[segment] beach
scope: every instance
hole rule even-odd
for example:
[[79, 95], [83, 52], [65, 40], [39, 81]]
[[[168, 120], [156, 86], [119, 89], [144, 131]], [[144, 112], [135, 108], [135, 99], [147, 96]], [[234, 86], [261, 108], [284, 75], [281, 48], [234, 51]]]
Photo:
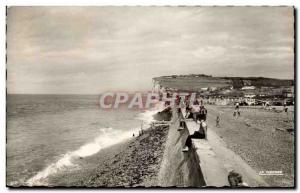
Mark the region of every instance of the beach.
[[73, 186], [100, 187], [120, 187], [157, 186], [157, 179], [161, 161], [163, 155], [168, 128], [167, 126], [159, 126], [154, 128], [150, 128], [144, 131], [142, 135], [135, 137], [127, 141], [102, 150], [95, 155], [83, 159], [79, 159], [76, 164], [85, 167], [77, 170], [56, 175], [49, 178], [49, 185], [62, 186]]
[[[37, 99], [55, 101], [47, 108], [37, 105], [40, 115], [32, 114], [30, 107], [12, 108], [9, 122], [10, 126], [21, 125], [17, 127], [11, 127], [9, 141], [20, 139], [15, 133], [15, 129], [26, 129], [27, 135], [22, 135], [23, 138], [32, 138], [47, 137], [52, 140], [42, 140], [36, 141], [28, 140], [32, 145], [23, 144], [18, 146], [10, 146], [8, 153], [8, 159], [16, 162], [10, 162], [9, 169], [9, 180], [21, 175], [24, 179], [17, 182], [12, 181], [7, 185], [16, 186], [21, 185], [59, 187], [145, 187], [168, 186], [186, 186], [199, 187], [205, 185], [200, 183], [203, 179], [198, 158], [194, 151], [188, 156], [182, 153], [183, 144], [190, 133], [186, 130], [182, 132], [177, 131], [179, 123], [175, 115], [171, 120], [172, 114], [171, 108], [167, 108], [163, 111], [146, 111], [142, 113], [123, 110], [117, 111], [100, 111], [93, 106], [94, 97], [83, 98], [79, 97], [64, 98], [51, 96], [50, 98], [40, 97]], [[288, 113], [282, 111], [281, 107], [265, 109], [259, 106], [244, 106], [240, 107], [241, 116], [233, 116], [234, 106], [205, 105], [208, 111], [207, 120], [209, 135], [213, 132], [215, 136], [208, 136], [214, 151], [222, 161], [228, 165], [235, 165], [231, 161], [236, 160], [239, 165], [237, 168], [246, 171], [247, 177], [272, 172], [281, 172], [281, 175], [259, 175], [270, 187], [290, 187], [294, 185], [294, 115], [293, 108], [289, 108]], [[41, 119], [47, 125], [49, 117], [58, 121], [56, 125], [50, 125], [44, 130], [38, 130], [37, 126]], [[170, 121], [170, 125], [158, 126], [151, 126], [150, 122], [155, 121]], [[56, 108], [62, 102], [69, 103], [65, 111], [57, 113]], [[38, 168], [34, 164], [32, 169], [22, 170], [22, 166], [28, 163], [40, 164]], [[16, 160], [17, 152], [24, 156], [26, 160]], [[216, 116], [220, 116], [220, 127], [216, 126]], [[142, 119], [144, 123], [143, 133], [138, 133], [142, 130], [139, 124]], [[237, 159], [230, 159], [229, 153], [236, 158], [241, 157], [242, 161]], [[70, 125], [61, 121], [73, 119]], [[26, 99], [35, 102], [38, 97]], [[107, 123], [114, 128], [104, 128]], [[34, 146], [35, 152], [27, 152]], [[37, 158], [43, 161], [31, 162]], [[20, 114], [18, 118], [14, 117], [16, 113]], [[55, 146], [59, 152], [53, 150]], [[20, 104], [25, 102], [17, 100]], [[105, 117], [110, 117], [109, 122]], [[76, 106], [72, 105], [76, 100]], [[14, 152], [12, 148], [19, 150]], [[54, 151], [55, 155], [49, 154]], [[89, 105], [84, 106], [87, 101]]]
[[[267, 110], [260, 107], [240, 107], [241, 115], [240, 117], [233, 117], [234, 106], [222, 106], [206, 105], [208, 112], [208, 120], [209, 129], [211, 129], [221, 138], [222, 138], [227, 146], [238, 155], [259, 174], [260, 172], [277, 171], [282, 171], [282, 175], [260, 175], [271, 187], [290, 187], [294, 186], [294, 112], [290, 111], [288, 114], [277, 109], [271, 110]], [[216, 127], [216, 117], [220, 115], [220, 127]]]

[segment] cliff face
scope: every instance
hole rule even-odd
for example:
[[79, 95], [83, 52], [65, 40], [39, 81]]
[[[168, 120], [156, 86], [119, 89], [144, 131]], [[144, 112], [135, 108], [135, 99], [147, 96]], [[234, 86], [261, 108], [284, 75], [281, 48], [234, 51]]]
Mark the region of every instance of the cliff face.
[[183, 153], [182, 150], [186, 139], [189, 134], [188, 130], [186, 129], [180, 132], [178, 131], [179, 123], [177, 115], [173, 110], [172, 123], [170, 126], [165, 147], [165, 149], [158, 178], [158, 186], [167, 187], [173, 186], [182, 187], [200, 187], [205, 185], [205, 184], [199, 164], [199, 161], [195, 151], [191, 151], [187, 153]]

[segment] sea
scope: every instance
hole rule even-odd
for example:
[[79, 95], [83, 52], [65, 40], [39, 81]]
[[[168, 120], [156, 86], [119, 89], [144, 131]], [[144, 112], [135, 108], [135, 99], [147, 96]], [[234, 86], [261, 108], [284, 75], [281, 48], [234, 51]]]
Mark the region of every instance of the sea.
[[57, 174], [71, 169], [74, 165], [74, 160], [94, 155], [103, 149], [133, 137], [133, 134], [137, 135], [141, 127], [146, 127], [146, 125], [152, 121], [153, 115], [158, 111], [152, 110], [130, 109], [125, 107], [121, 107], [117, 109], [103, 109], [99, 107], [99, 95], [8, 95], [7, 97], [7, 113], [6, 136], [6, 184], [10, 186], [26, 186], [47, 185], [47, 178]]

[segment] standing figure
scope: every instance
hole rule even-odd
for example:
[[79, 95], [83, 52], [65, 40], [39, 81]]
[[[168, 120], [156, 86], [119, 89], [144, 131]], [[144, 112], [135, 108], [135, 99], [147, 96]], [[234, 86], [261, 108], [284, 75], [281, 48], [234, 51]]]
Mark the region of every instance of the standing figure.
[[178, 106], [179, 108], [180, 100], [180, 96], [178, 95], [176, 95], [176, 100], [175, 100], [177, 108]]
[[185, 118], [188, 118], [189, 117], [191, 113], [191, 109], [192, 109], [187, 102], [186, 109], [186, 113]]
[[193, 104], [194, 105], [199, 105], [199, 103], [197, 99], [196, 98]]
[[216, 121], [216, 127], [220, 127], [220, 118], [221, 117], [217, 116]]
[[237, 101], [235, 105], [235, 110], [239, 110], [239, 103]]
[[206, 121], [207, 117], [207, 110], [202, 104], [200, 107], [198, 118], [199, 120], [203, 120]]
[[283, 110], [284, 112], [288, 113], [288, 108], [286, 104], [287, 103], [284, 103]]
[[270, 110], [270, 102], [268, 101], [266, 101], [265, 106], [267, 110]]
[[186, 123], [183, 117], [179, 117], [179, 126], [178, 131], [180, 131], [186, 128], [187, 128]]
[[240, 113], [239, 104], [240, 106], [239, 102], [236, 102], [235, 105], [235, 109], [233, 115], [235, 118], [236, 116], [239, 117], [240, 115]]

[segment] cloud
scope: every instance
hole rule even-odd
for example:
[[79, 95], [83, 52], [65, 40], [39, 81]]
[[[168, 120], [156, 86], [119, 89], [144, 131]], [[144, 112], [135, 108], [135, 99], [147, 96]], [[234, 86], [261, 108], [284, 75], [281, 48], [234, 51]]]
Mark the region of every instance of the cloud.
[[8, 93], [98, 93], [107, 90], [144, 90], [151, 89], [151, 77], [172, 74], [204, 73], [219, 76], [262, 76], [280, 78], [293, 78], [294, 74], [294, 51], [293, 7], [111, 7], [107, 7], [9, 7], [8, 12], [7, 23], [8, 27], [7, 36], [8, 47], [7, 51]]

